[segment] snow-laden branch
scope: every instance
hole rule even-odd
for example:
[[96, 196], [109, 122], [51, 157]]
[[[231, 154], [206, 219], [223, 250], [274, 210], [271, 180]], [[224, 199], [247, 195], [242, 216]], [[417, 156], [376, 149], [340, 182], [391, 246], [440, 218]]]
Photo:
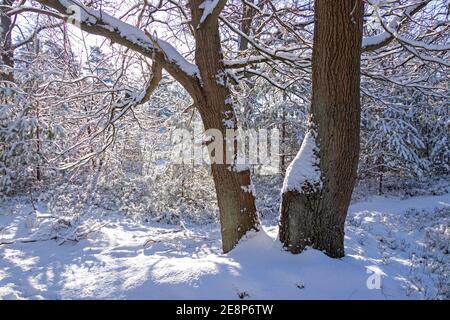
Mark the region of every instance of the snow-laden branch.
[[94, 34], [102, 36], [142, 54], [149, 58], [156, 60], [176, 79], [184, 85], [192, 86], [193, 78], [199, 79], [200, 73], [197, 66], [188, 61], [169, 43], [158, 38], [149, 36], [146, 32], [106, 13], [101, 10], [96, 10], [89, 8], [75, 0], [36, 0], [41, 4], [56, 10], [64, 20], [77, 26], [82, 30]]
[[266, 56], [260, 55], [256, 56], [251, 56], [243, 58], [232, 59], [228, 60], [224, 60], [225, 67], [231, 69], [242, 68], [248, 65], [260, 63], [270, 60], [271, 59]]
[[[302, 67], [306, 67], [310, 66], [310, 61], [308, 61], [303, 57], [289, 51], [293, 51], [298, 48], [283, 48], [283, 50], [278, 49], [274, 49], [268, 48], [260, 44], [251, 37], [244, 33], [233, 25], [233, 24], [224, 17], [220, 15], [220, 19], [231, 31], [244, 38], [257, 50], [261, 53], [269, 57], [274, 60], [279, 60], [288, 63], [293, 63], [297, 65]], [[248, 58], [250, 64], [253, 58]]]
[[377, 14], [379, 18], [381, 23], [385, 25], [388, 29], [384, 28], [384, 31], [376, 35], [363, 38], [362, 47], [362, 51], [371, 51], [379, 49], [387, 45], [396, 38], [395, 36], [402, 25], [406, 21], [406, 17], [411, 17], [425, 7], [431, 0], [420, 1], [416, 4], [412, 5], [405, 9], [404, 13], [402, 17], [396, 16], [387, 23], [383, 23], [379, 15], [378, 10], [379, 5], [378, 0], [368, 0], [367, 2], [371, 4]]
[[[378, 18], [386, 33], [387, 33], [398, 41], [403, 44], [409, 45], [409, 46], [421, 48], [430, 51], [444, 51], [450, 49], [450, 45], [437, 45], [429, 44], [425, 42], [407, 38], [402, 36], [398, 33], [397, 28], [398, 22], [394, 28], [391, 23], [387, 23], [389, 24], [384, 23], [380, 14], [378, 8], [374, 8], [376, 14]], [[409, 15], [409, 13], [406, 14]]]

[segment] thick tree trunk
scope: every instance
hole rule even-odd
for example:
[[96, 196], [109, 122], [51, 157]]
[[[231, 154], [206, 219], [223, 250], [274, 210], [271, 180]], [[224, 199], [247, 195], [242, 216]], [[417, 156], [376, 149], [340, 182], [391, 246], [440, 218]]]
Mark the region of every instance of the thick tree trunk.
[[[252, 192], [250, 170], [247, 168], [240, 170], [239, 166], [227, 163], [225, 159], [220, 164], [220, 159], [216, 158], [219, 163], [211, 163], [212, 174], [215, 186], [220, 215], [222, 242], [222, 248], [225, 253], [233, 249], [241, 237], [248, 231], [258, 229], [258, 220], [254, 196]], [[228, 105], [222, 103], [216, 106], [215, 112], [204, 112], [204, 108], [200, 108], [200, 112], [204, 124], [205, 130], [214, 129], [219, 129], [225, 139], [228, 127], [223, 125], [224, 114], [231, 115], [233, 109]], [[226, 153], [231, 151], [226, 149], [226, 144], [224, 140], [224, 148], [223, 152], [224, 158], [226, 158]], [[235, 158], [237, 149], [233, 148], [231, 158]], [[231, 116], [235, 119], [234, 112]], [[230, 129], [237, 129], [235, 127]]]
[[[243, 2], [243, 8], [242, 19], [240, 29], [245, 35], [250, 35], [251, 25], [253, 17], [255, 13], [256, 12], [254, 8], [248, 5]], [[248, 49], [249, 42], [246, 37], [240, 36], [239, 39], [239, 51], [244, 51]], [[253, 4], [253, 0], [248, 1]]]
[[[194, 95], [205, 129], [216, 129], [220, 131], [225, 139], [228, 129], [237, 129], [236, 116], [230, 99], [231, 95], [227, 82], [221, 47], [218, 20], [214, 12], [204, 22], [200, 23], [200, 18], [203, 12], [199, 7], [203, 0], [191, 0], [192, 21], [195, 31], [196, 48], [195, 59], [201, 75], [202, 86], [200, 92]], [[251, 191], [250, 169], [240, 170], [231, 163], [226, 163], [225, 158], [227, 152], [232, 152], [230, 159], [236, 159], [237, 149], [227, 150], [225, 140], [223, 144], [223, 150], [224, 160], [217, 163], [212, 163], [211, 167], [216, 191], [220, 215], [223, 252], [227, 252], [234, 248], [241, 237], [249, 230], [258, 230], [258, 221], [254, 195]], [[225, 1], [221, 1], [217, 6], [223, 6]]]
[[[0, 65], [4, 65], [10, 68], [7, 72], [0, 71], [0, 80], [13, 81], [13, 72], [11, 71], [13, 67], [13, 54], [11, 33], [12, 23], [11, 18], [5, 14], [5, 9], [0, 8]], [[0, 5], [12, 5], [12, 0], [0, 0]], [[1, 68], [4, 69], [4, 67]]]
[[360, 111], [360, 65], [363, 13], [363, 0], [316, 0], [313, 58], [313, 87], [311, 113], [313, 125], [317, 133], [318, 154], [321, 180], [322, 184], [319, 190], [284, 191], [282, 198], [280, 229], [280, 239], [289, 250], [295, 253], [301, 252], [307, 245], [325, 251], [330, 257], [342, 257], [344, 253], [344, 224], [356, 178], [359, 149]]

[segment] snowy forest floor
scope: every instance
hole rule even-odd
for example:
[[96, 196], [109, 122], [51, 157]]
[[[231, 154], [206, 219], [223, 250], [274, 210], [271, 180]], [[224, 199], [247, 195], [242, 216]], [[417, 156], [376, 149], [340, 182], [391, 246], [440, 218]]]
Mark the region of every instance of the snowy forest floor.
[[[298, 256], [285, 252], [276, 238], [278, 230], [276, 224], [265, 222], [262, 232], [250, 234], [229, 254], [221, 254], [218, 224], [180, 226], [135, 222], [119, 214], [66, 219], [52, 217], [46, 214], [44, 205], [38, 205], [38, 216], [30, 217], [31, 206], [18, 196], [0, 204], [0, 299], [192, 299], [446, 299], [450, 299], [450, 194], [447, 190], [444, 194], [415, 196], [406, 199], [396, 196], [370, 196], [353, 202], [350, 208], [346, 229], [346, 257], [333, 260], [317, 250], [309, 249]], [[367, 283], [376, 286], [378, 274], [381, 280], [380, 288], [369, 289]]]

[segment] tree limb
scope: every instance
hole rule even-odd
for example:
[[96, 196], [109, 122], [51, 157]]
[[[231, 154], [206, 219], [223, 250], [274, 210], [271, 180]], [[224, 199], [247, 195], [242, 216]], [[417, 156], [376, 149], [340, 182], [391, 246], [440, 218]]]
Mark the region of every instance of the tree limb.
[[[391, 43], [395, 38], [393, 34], [385, 30], [385, 31], [377, 35], [372, 36], [368, 37], [364, 37], [362, 45], [362, 52], [373, 51], [379, 49]], [[414, 5], [405, 10], [404, 15], [411, 17], [425, 7], [432, 0], [426, 0]], [[405, 17], [400, 21], [399, 17], [395, 17], [389, 24], [397, 31], [408, 21]], [[372, 4], [369, 0], [368, 3]]]
[[41, 4], [57, 11], [58, 13], [40, 9], [24, 7], [15, 9], [16, 12], [32, 11], [54, 16], [72, 24], [89, 33], [105, 37], [113, 42], [120, 44], [155, 61], [180, 83], [191, 94], [197, 90], [200, 85], [200, 74], [196, 65], [189, 62], [169, 43], [155, 37], [149, 38], [147, 33], [100, 10], [96, 10], [89, 8], [78, 2], [73, 0], [36, 0]]

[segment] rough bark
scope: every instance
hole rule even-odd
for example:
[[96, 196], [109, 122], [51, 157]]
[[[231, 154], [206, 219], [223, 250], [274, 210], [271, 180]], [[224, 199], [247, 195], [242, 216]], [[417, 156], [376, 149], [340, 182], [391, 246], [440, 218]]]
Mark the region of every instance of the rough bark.
[[[11, 34], [12, 22], [10, 17], [5, 14], [5, 9], [0, 8], [0, 65], [7, 65], [12, 71], [13, 65], [13, 54], [12, 41]], [[13, 72], [0, 72], [0, 80], [13, 81]], [[0, 5], [12, 5], [12, 0], [0, 0]]]
[[[202, 12], [199, 7], [203, 0], [190, 0], [193, 25], [200, 27], [195, 28], [195, 37], [196, 43], [195, 60], [201, 74], [202, 84], [202, 89], [195, 97], [205, 129], [219, 129], [225, 139], [227, 129], [237, 129], [236, 115], [230, 101], [231, 92], [227, 84], [220, 41], [219, 27], [217, 16], [226, 1], [220, 1], [216, 11], [199, 26], [200, 19]], [[223, 251], [227, 252], [234, 248], [241, 237], [248, 231], [252, 229], [257, 230], [258, 226], [258, 221], [254, 195], [248, 191], [251, 184], [250, 170], [237, 171], [233, 170], [233, 166], [223, 160], [223, 163], [212, 163], [211, 168], [215, 186], [220, 214], [222, 242]], [[224, 141], [223, 155], [229, 152]], [[235, 159], [237, 151], [235, 147], [231, 158]], [[233, 123], [232, 128], [225, 123]]]
[[355, 185], [359, 151], [360, 113], [360, 66], [363, 14], [363, 0], [316, 0], [313, 58], [313, 86], [311, 111], [312, 121], [317, 131], [322, 187], [320, 191], [285, 192], [282, 196], [280, 227], [280, 239], [288, 250], [294, 253], [301, 252], [307, 245], [323, 251], [331, 257], [342, 257], [344, 253], [344, 225], [352, 192]]

